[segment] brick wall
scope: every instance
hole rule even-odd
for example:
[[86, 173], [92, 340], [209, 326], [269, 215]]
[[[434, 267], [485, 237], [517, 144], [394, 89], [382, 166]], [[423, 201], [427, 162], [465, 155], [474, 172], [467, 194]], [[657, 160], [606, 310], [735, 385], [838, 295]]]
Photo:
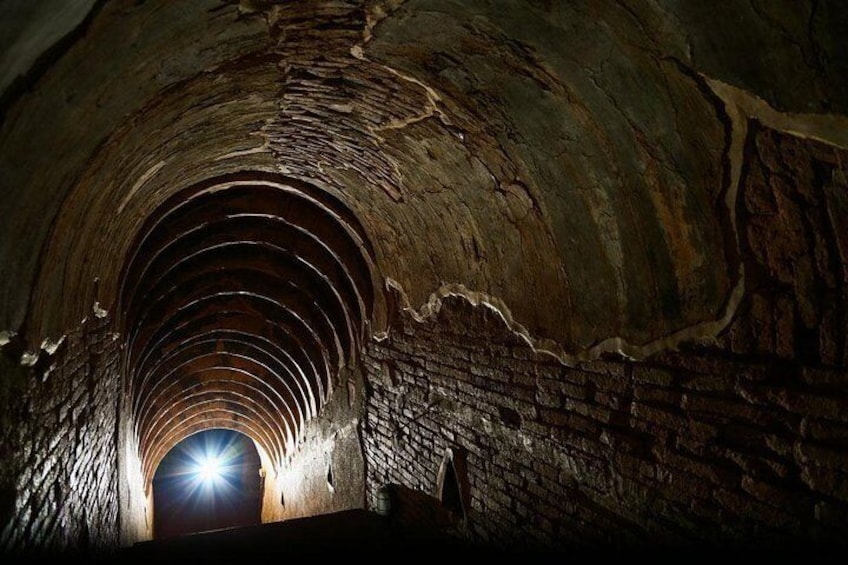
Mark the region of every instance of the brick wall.
[[436, 320], [421, 326], [408, 321], [385, 342], [370, 345], [366, 362], [371, 386], [364, 426], [368, 497], [373, 509], [380, 485], [395, 484], [436, 496], [436, 478], [447, 448], [466, 450], [469, 491], [468, 531], [475, 539], [522, 545], [701, 543], [764, 544], [836, 540], [848, 533], [848, 382], [844, 370], [803, 368], [777, 363], [748, 362], [705, 351], [661, 355], [644, 363], [598, 362], [570, 369], [507, 338], [494, 342], [480, 331], [502, 322], [490, 313], [464, 304], [448, 304]]
[[118, 544], [118, 509], [116, 431], [117, 402], [120, 382], [117, 369], [118, 343], [108, 332], [106, 319], [91, 318], [68, 336], [52, 357], [42, 353], [34, 367], [25, 367], [5, 348], [0, 372], [4, 380], [0, 394], [2, 426], [0, 433], [0, 488], [2, 503], [0, 510], [0, 552], [13, 552], [73, 550], [86, 551], [114, 547]]
[[420, 324], [402, 315], [386, 340], [369, 344], [365, 360], [368, 388], [363, 426], [369, 506], [376, 507], [378, 488], [393, 483], [398, 512], [404, 516], [435, 516], [437, 477], [447, 447], [466, 452], [466, 520], [453, 530], [477, 540], [504, 545], [556, 547], [658, 545], [786, 546], [828, 542], [845, 543], [848, 538], [848, 375], [846, 368], [846, 280], [848, 189], [845, 152], [752, 127], [738, 209], [741, 256], [747, 274], [745, 296], [730, 326], [716, 338], [633, 363], [612, 358], [568, 368], [550, 357], [537, 354], [508, 332], [497, 314], [454, 297], [446, 301], [436, 317]]
[[359, 371], [345, 368], [337, 375], [332, 394], [318, 416], [307, 422], [295, 448], [285, 460], [281, 470], [266, 469], [262, 517], [263, 522], [281, 521], [364, 507], [364, 464], [358, 423], [362, 407], [362, 377]]

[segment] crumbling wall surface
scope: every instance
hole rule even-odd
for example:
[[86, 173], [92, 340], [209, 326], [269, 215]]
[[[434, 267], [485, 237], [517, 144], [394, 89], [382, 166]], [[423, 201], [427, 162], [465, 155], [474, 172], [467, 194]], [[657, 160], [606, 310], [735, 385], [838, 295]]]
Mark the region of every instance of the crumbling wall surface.
[[118, 377], [118, 343], [108, 329], [108, 319], [92, 317], [67, 335], [54, 351], [49, 343], [40, 351], [37, 359], [25, 354], [23, 366], [13, 340], [0, 351], [0, 458], [0, 552], [18, 553], [73, 550], [86, 552], [117, 547], [119, 534], [117, 473], [116, 422], [120, 381]]
[[394, 485], [394, 511], [405, 517], [429, 515], [424, 507], [439, 505], [439, 474], [447, 449], [464, 454], [464, 506], [449, 527], [475, 540], [510, 546], [656, 546], [786, 547], [845, 542], [848, 525], [848, 373], [846, 369], [846, 229], [846, 153], [830, 146], [784, 135], [752, 123], [745, 144], [745, 162], [736, 209], [747, 285], [731, 323], [720, 333], [635, 362], [614, 357], [568, 366], [534, 351], [510, 331], [496, 311], [455, 297], [445, 299], [436, 314], [420, 322], [402, 312], [386, 340], [370, 343], [366, 363], [369, 388], [364, 425], [369, 504], [376, 509], [381, 486]]
[[341, 371], [334, 384], [335, 389], [320, 415], [306, 423], [302, 436], [280, 469], [266, 469], [262, 514], [263, 523], [318, 515], [365, 507], [364, 464], [359, 424], [362, 409], [363, 387], [361, 371], [347, 368]]

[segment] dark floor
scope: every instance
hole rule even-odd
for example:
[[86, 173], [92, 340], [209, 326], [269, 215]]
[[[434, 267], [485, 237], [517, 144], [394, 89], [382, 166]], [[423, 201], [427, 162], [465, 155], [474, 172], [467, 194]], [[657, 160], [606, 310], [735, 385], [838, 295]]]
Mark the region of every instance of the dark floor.
[[173, 559], [185, 559], [193, 564], [222, 560], [227, 561], [267, 557], [274, 563], [295, 555], [309, 554], [317, 556], [324, 554], [375, 557], [395, 556], [393, 561], [401, 563], [409, 556], [424, 553], [443, 553], [456, 556], [474, 548], [458, 540], [430, 533], [426, 535], [399, 528], [380, 515], [363, 510], [351, 510], [342, 512], [255, 526], [227, 529], [141, 543], [123, 550], [116, 556], [120, 562], [128, 561], [150, 563]]
[[[527, 563], [589, 563], [610, 558], [633, 560], [650, 557], [651, 562], [720, 564], [722, 560], [760, 562], [766, 558], [771, 563], [798, 562], [804, 557], [822, 557], [828, 548], [812, 546], [798, 552], [736, 550], [722, 547], [680, 549], [641, 547], [627, 550], [609, 548], [588, 550], [583, 548], [555, 553], [511, 551], [467, 543], [455, 538], [403, 528], [376, 513], [363, 510], [350, 510], [331, 514], [254, 526], [231, 528], [139, 543], [111, 554], [98, 556], [69, 554], [25, 558], [24, 562], [87, 563], [142, 563], [150, 565], [224, 563], [243, 565], [284, 563], [293, 558], [340, 557], [358, 563], [386, 562], [401, 565], [412, 565], [427, 561], [434, 564], [451, 563], [473, 564], [483, 562], [516, 565]], [[2, 565], [19, 561], [0, 555]]]

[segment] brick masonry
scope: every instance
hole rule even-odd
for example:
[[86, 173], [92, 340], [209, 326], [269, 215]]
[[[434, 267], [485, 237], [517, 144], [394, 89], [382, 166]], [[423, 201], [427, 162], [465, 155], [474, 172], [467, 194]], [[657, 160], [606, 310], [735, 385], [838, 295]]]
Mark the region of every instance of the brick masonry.
[[[369, 507], [376, 508], [379, 487], [396, 484], [405, 515], [482, 541], [531, 546], [693, 544], [785, 544], [848, 540], [848, 342], [846, 328], [848, 234], [843, 220], [848, 213], [848, 154], [830, 147], [779, 134], [752, 124], [738, 206], [740, 257], [746, 272], [746, 293], [731, 324], [719, 336], [636, 363], [611, 358], [570, 368], [534, 351], [508, 331], [497, 314], [455, 298], [446, 301], [438, 316], [422, 324], [400, 315], [386, 341], [372, 341], [364, 350], [365, 396], [361, 432]], [[120, 342], [109, 333], [108, 319], [92, 318], [69, 335], [54, 356], [43, 354], [34, 367], [23, 367], [15, 343], [4, 346], [0, 356], [0, 550], [113, 548], [119, 540], [117, 455]], [[462, 456], [465, 517], [445, 518], [434, 495], [447, 448]], [[340, 481], [345, 467], [343, 458], [336, 460]]]
[[359, 372], [342, 369], [334, 383], [334, 390], [318, 416], [307, 422], [295, 449], [290, 453], [278, 475], [271, 468], [266, 476], [262, 516], [263, 522], [287, 520], [364, 507], [364, 466], [358, 421], [362, 406], [362, 378]]
[[438, 315], [421, 324], [402, 314], [386, 341], [370, 343], [364, 360], [368, 386], [363, 430], [368, 504], [376, 509], [378, 488], [390, 483], [397, 493], [419, 493], [399, 499], [403, 515], [416, 515], [410, 506], [437, 506], [437, 475], [447, 447], [466, 453], [466, 517], [458, 532], [475, 540], [517, 547], [689, 546], [694, 545], [780, 547], [832, 542], [844, 544], [848, 533], [848, 385], [846, 370], [846, 265], [848, 233], [837, 219], [846, 217], [848, 198], [844, 152], [753, 126], [738, 209], [741, 257], [746, 267], [746, 294], [731, 324], [719, 336], [637, 362], [612, 358], [570, 367], [534, 351], [508, 331], [498, 314], [455, 297], [445, 301]]
[[0, 435], [0, 487], [2, 494], [0, 513], [0, 551], [7, 552], [93, 551], [117, 546], [119, 536], [116, 439], [117, 406], [120, 382], [117, 366], [119, 344], [108, 331], [108, 319], [91, 318], [68, 336], [52, 357], [43, 353], [34, 367], [22, 367], [3, 355], [2, 424]]

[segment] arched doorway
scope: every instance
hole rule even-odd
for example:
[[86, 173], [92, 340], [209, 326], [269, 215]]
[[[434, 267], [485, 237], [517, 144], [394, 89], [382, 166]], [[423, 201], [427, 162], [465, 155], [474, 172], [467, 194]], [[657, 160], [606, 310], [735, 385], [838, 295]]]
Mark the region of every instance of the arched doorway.
[[194, 434], [177, 444], [162, 460], [156, 471], [153, 481], [154, 509], [154, 537], [163, 538], [229, 527], [259, 524], [261, 520], [262, 482], [260, 475], [260, 458], [253, 440], [238, 432], [220, 429], [213, 429]]

